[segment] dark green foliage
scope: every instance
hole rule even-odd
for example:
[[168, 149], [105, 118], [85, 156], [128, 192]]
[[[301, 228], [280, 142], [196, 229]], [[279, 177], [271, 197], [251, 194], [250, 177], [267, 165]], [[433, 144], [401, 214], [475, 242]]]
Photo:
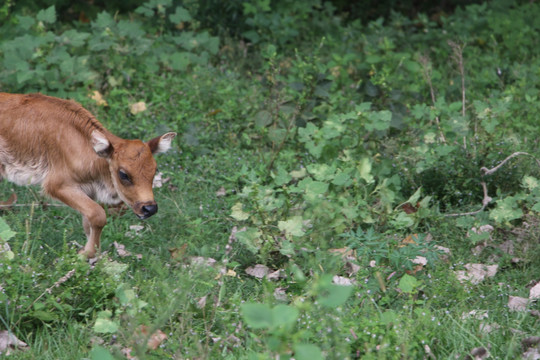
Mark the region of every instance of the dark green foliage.
[[[19, 208], [4, 213], [6, 224], [0, 224], [0, 238], [11, 247], [2, 252], [3, 324], [34, 346], [34, 354], [57, 359], [63, 345], [54, 339], [60, 328], [68, 333], [71, 358], [121, 356], [126, 347], [139, 358], [429, 358], [463, 358], [472, 348], [489, 345], [493, 357], [520, 357], [517, 336], [505, 328], [533, 336], [539, 323], [535, 317], [508, 311], [508, 296], [525, 296], [538, 271], [537, 241], [540, 188], [538, 161], [540, 48], [538, 42], [540, 6], [534, 2], [511, 3], [504, 1], [468, 5], [448, 1], [448, 9], [433, 9], [430, 4], [404, 1], [354, 3], [338, 1], [187, 1], [153, 0], [142, 3], [126, 2], [126, 13], [93, 7], [88, 23], [65, 22], [65, 13], [87, 11], [64, 3], [34, 8], [28, 2], [0, 7], [0, 18], [13, 14], [0, 28], [0, 88], [7, 92], [37, 92], [77, 98], [113, 132], [123, 137], [148, 139], [170, 129], [180, 134], [171, 153], [157, 158], [165, 183], [155, 193], [161, 211], [138, 231], [128, 227], [137, 223], [132, 214], [110, 215], [103, 237], [104, 258], [93, 267], [77, 259], [72, 244], [83, 240], [78, 216], [68, 208], [48, 207]], [[455, 273], [476, 262], [500, 265], [496, 277], [477, 284], [461, 284]], [[466, 313], [489, 308], [491, 321], [501, 326], [488, 335]], [[140, 335], [142, 324], [150, 333], [160, 328], [170, 338], [151, 351]], [[16, 187], [20, 205], [41, 201], [38, 194]], [[492, 174], [484, 174], [515, 152], [528, 153], [512, 157]], [[472, 228], [491, 224], [493, 232], [476, 234]], [[123, 257], [114, 248], [123, 243], [132, 255]], [[148, 108], [138, 114], [129, 108], [140, 101]], [[397, 11], [384, 12], [378, 4], [392, 4]], [[5, 198], [14, 190], [5, 182], [1, 188]], [[74, 269], [68, 280], [53, 286]], [[470, 215], [447, 217], [482, 209]]]

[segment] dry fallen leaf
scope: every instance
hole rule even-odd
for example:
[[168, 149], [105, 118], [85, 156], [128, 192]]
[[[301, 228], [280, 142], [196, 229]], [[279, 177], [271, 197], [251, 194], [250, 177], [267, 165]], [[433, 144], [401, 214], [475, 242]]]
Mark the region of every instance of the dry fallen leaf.
[[118, 255], [121, 257], [126, 257], [131, 255], [131, 253], [129, 251], [125, 250], [125, 245], [119, 243], [115, 241], [113, 244], [116, 250]]
[[224, 187], [222, 187], [216, 192], [216, 196], [219, 197], [224, 196], [226, 195], [226, 191]]
[[[150, 336], [147, 342], [147, 347], [152, 350], [156, 349], [160, 346], [163, 341], [167, 339], [167, 335], [160, 330], [158, 329]], [[148, 335], [148, 327], [144, 325], [140, 325], [139, 330], [140, 334], [147, 338]]]
[[207, 297], [206, 295], [202, 297], [197, 301], [197, 308], [201, 309], [205, 307], [206, 305], [206, 301]]
[[15, 204], [17, 200], [17, 195], [14, 193], [12, 193], [8, 199], [7, 201], [0, 201], [0, 210], [7, 210], [11, 208], [13, 204]]
[[265, 265], [257, 264], [257, 265], [250, 267], [248, 267], [245, 271], [247, 274], [255, 277], [261, 279], [265, 277], [269, 272], [269, 268]]
[[0, 353], [2, 353], [7, 350], [12, 349], [26, 350], [29, 346], [27, 344], [19, 340], [16, 336], [9, 332], [5, 330], [1, 330], [3, 331], [0, 331]]
[[333, 279], [333, 283], [338, 285], [349, 286], [354, 285], [355, 283], [355, 281], [351, 279], [345, 277], [339, 276], [334, 276]]
[[424, 266], [427, 265], [427, 258], [422, 256], [416, 256], [416, 258], [411, 260], [411, 262], [415, 264]]
[[177, 260], [179, 260], [183, 258], [186, 252], [188, 244], [186, 243], [178, 248], [170, 248], [168, 249], [170, 253], [172, 259]]
[[98, 106], [108, 106], [108, 104], [106, 100], [104, 99], [102, 95], [99, 91], [95, 90], [96, 91], [93, 91], [92, 95], [89, 95], [90, 98], [95, 101]]
[[354, 253], [353, 250], [347, 247], [343, 247], [345, 248], [337, 248], [329, 249], [328, 252], [335, 254], [339, 254], [344, 258], [350, 257], [354, 257]]
[[154, 177], [152, 187], [155, 188], [161, 188], [163, 185], [162, 175], [164, 175], [160, 172], [157, 172]]
[[465, 359], [476, 360], [481, 360], [489, 357], [490, 355], [487, 349], [483, 347], [479, 347], [472, 349], [469, 356], [468, 354], [465, 358]]
[[461, 318], [464, 320], [473, 318], [471, 319], [481, 320], [489, 317], [488, 312], [487, 310], [471, 310], [471, 311], [467, 313], [463, 313]]
[[407, 246], [405, 245], [412, 244], [412, 245], [416, 244], [415, 238], [417, 241], [418, 237], [418, 234], [411, 234], [413, 235], [408, 235], [406, 238], [401, 241], [401, 243], [400, 247]]
[[529, 302], [529, 299], [515, 296], [509, 296], [508, 306], [510, 310], [515, 311], [525, 311]]
[[135, 115], [141, 112], [143, 112], [147, 110], [146, 103], [141, 101], [130, 105], [130, 110], [133, 115]]
[[278, 269], [278, 270], [271, 272], [267, 275], [267, 279], [272, 280], [278, 280], [285, 277], [284, 272], [282, 269]]
[[196, 257], [191, 257], [191, 265], [196, 266], [211, 266], [215, 265], [217, 261], [215, 259], [211, 258], [207, 258], [199, 256], [194, 256]]
[[530, 289], [529, 298], [530, 299], [532, 300], [540, 298], [540, 282], [537, 283], [537, 284]]
[[468, 281], [474, 284], [478, 284], [486, 278], [493, 277], [496, 273], [498, 269], [498, 265], [472, 264], [465, 264], [464, 266], [467, 270], [460, 270], [456, 272], [457, 279], [461, 282]]
[[125, 347], [121, 349], [121, 353], [129, 360], [134, 360], [138, 359], [136, 357], [131, 355], [132, 351], [133, 350], [129, 347]]
[[274, 291], [274, 298], [277, 300], [282, 301], [286, 301], [287, 299], [286, 289], [282, 287], [276, 287]]
[[231, 269], [228, 269], [226, 273], [225, 272], [225, 276], [236, 277], [236, 275], [237, 275], [235, 271]]

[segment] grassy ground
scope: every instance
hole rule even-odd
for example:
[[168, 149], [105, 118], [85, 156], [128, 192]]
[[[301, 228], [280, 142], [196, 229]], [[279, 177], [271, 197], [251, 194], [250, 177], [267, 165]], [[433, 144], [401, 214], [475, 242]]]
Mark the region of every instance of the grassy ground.
[[[42, 197], [37, 190], [0, 183], [0, 198], [6, 199], [15, 191], [18, 206], [2, 212], [2, 218], [16, 234], [8, 241], [14, 256], [1, 259], [0, 321], [29, 347], [13, 352], [12, 359], [105, 359], [109, 358], [188, 359], [290, 359], [383, 359], [460, 358], [485, 351], [493, 358], [519, 358], [526, 350], [521, 344], [538, 335], [538, 305], [533, 300], [517, 311], [509, 302], [514, 296], [526, 299], [538, 280], [538, 168], [530, 157], [518, 156], [491, 177], [480, 177], [480, 166], [493, 167], [514, 151], [537, 153], [536, 120], [538, 48], [533, 38], [522, 38], [518, 20], [523, 14], [540, 12], [536, 4], [505, 8], [502, 2], [486, 8], [470, 7], [440, 23], [418, 23], [402, 18], [368, 24], [342, 23], [337, 34], [300, 44], [258, 44], [250, 53], [241, 41], [223, 38], [221, 51], [210, 60], [179, 72], [164, 65], [162, 72], [145, 72], [142, 66], [122, 85], [100, 87], [109, 105], [101, 107], [82, 90], [77, 97], [108, 129], [121, 136], [149, 139], [166, 131], [180, 132], [171, 151], [156, 160], [166, 182], [154, 191], [160, 212], [142, 223], [128, 211], [108, 209], [109, 221], [102, 235], [102, 256], [92, 265], [76, 256], [84, 238], [80, 216], [70, 209]], [[462, 110], [462, 75], [452, 58], [458, 49], [447, 41], [463, 39], [467, 97]], [[481, 279], [460, 280], [459, 271], [467, 272], [471, 263], [497, 267], [494, 274], [477, 274]], [[476, 215], [449, 217], [444, 214], [474, 211], [482, 204], [482, 180], [494, 201]], [[148, 110], [133, 116], [130, 104], [144, 100]], [[491, 28], [483, 32], [483, 12], [489, 15]], [[481, 225], [492, 225], [491, 231], [473, 233]], [[264, 271], [273, 276], [257, 276], [255, 266]], [[430, 82], [439, 100], [431, 101]], [[123, 244], [130, 256], [116, 249]], [[515, 19], [515, 27], [503, 19]], [[432, 56], [426, 66], [426, 51]]]

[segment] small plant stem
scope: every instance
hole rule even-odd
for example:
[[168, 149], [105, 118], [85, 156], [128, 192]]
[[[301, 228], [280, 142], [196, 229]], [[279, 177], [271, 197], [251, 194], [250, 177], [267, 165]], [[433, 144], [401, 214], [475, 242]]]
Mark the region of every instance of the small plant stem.
[[[435, 106], [436, 100], [435, 92], [434, 87], [432, 81], [432, 71], [430, 61], [428, 55], [420, 56], [419, 62], [422, 66], [423, 75], [425, 79], [428, 84], [430, 90], [430, 94], [433, 106]], [[440, 134], [440, 138], [443, 143], [446, 143], [446, 139], [440, 125], [440, 120], [438, 116], [436, 116], [435, 121], [437, 128]]]

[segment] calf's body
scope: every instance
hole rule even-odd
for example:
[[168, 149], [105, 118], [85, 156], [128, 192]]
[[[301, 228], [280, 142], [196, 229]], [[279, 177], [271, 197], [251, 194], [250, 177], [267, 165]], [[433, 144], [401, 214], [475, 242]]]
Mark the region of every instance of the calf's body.
[[92, 258], [99, 247], [101, 232], [106, 223], [106, 215], [104, 210], [97, 202], [116, 204], [124, 201], [140, 219], [148, 218], [157, 212], [157, 205], [153, 197], [152, 184], [157, 167], [153, 154], [167, 151], [176, 133], [167, 133], [147, 142], [122, 139], [107, 131], [99, 121], [78, 103], [38, 94], [25, 95], [0, 93], [0, 177], [19, 185], [41, 185], [46, 194], [63, 202], [82, 214], [84, 231], [87, 237], [87, 242], [82, 252]]

